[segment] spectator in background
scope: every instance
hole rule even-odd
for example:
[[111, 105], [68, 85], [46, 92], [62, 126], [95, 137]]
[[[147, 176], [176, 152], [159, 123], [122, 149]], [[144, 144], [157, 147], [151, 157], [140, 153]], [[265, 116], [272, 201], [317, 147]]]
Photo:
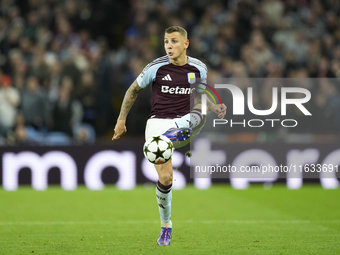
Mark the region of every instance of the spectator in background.
[[281, 0], [265, 0], [262, 2], [262, 6], [264, 14], [270, 23], [274, 25], [277, 25], [280, 21], [282, 17], [284, 10], [284, 6]]
[[78, 34], [73, 32], [72, 29], [70, 22], [64, 17], [59, 17], [61, 18], [57, 19], [56, 24], [57, 32], [55, 38], [60, 45], [61, 45], [62, 49], [66, 49], [72, 45], [74, 45], [78, 43], [79, 42], [79, 38]]
[[263, 72], [265, 67], [273, 57], [273, 53], [272, 52], [268, 46], [261, 32], [257, 31], [256, 31], [252, 34], [250, 44], [251, 42], [252, 58], [258, 67], [260, 72], [256, 75], [262, 77], [264, 72]]
[[[240, 53], [240, 57], [242, 61], [245, 65], [246, 67], [246, 71], [248, 76], [254, 78], [254, 77], [258, 77], [258, 73], [260, 72], [260, 69], [256, 62], [255, 62], [253, 57], [252, 50], [251, 46], [248, 44], [246, 44], [242, 46]], [[238, 61], [236, 61], [231, 64], [232, 67], [234, 65], [232, 64]]]
[[15, 128], [14, 134], [15, 134], [14, 138], [15, 138], [14, 142], [16, 142], [13, 144], [20, 145], [25, 145], [30, 144], [29, 140], [28, 139], [26, 129], [24, 125], [17, 125]]
[[98, 53], [99, 48], [96, 42], [92, 40], [91, 41], [91, 37], [89, 31], [84, 29], [79, 32], [79, 39], [75, 44], [74, 46], [77, 50], [78, 48], [79, 53], [89, 59], [91, 58], [94, 53], [95, 55], [97, 51]]
[[97, 114], [96, 110], [97, 102], [96, 103], [97, 97], [96, 84], [94, 78], [94, 76], [92, 72], [83, 72], [81, 77], [81, 81], [80, 85], [79, 94], [78, 98], [81, 103], [83, 107], [83, 113], [84, 111], [82, 122], [90, 124], [91, 126], [95, 128], [96, 126], [96, 122]]
[[332, 63], [331, 69], [334, 74], [336, 78], [340, 78], [340, 61], [338, 61], [334, 60]]
[[61, 87], [59, 91], [59, 97], [52, 108], [51, 116], [52, 120], [52, 130], [54, 131], [61, 132], [68, 135], [69, 137], [73, 137], [73, 127], [77, 124], [79, 124], [83, 117], [82, 107], [79, 102], [72, 98], [71, 94], [72, 88], [68, 83], [64, 82]]
[[31, 75], [27, 80], [26, 87], [22, 94], [22, 101], [20, 109], [22, 113], [25, 120], [26, 125], [30, 126], [40, 131], [46, 131], [46, 122], [48, 113], [47, 100], [46, 94], [45, 94], [40, 86], [37, 78]]
[[59, 88], [63, 77], [61, 68], [62, 68], [61, 64], [58, 60], [55, 61], [49, 65], [50, 73], [49, 85], [47, 90], [48, 98], [49, 102], [53, 104], [58, 99], [59, 95]]
[[28, 66], [26, 62], [23, 57], [21, 50], [17, 49], [13, 49], [9, 51], [9, 54], [8, 59], [9, 57], [8, 66], [9, 72], [13, 79], [13, 85], [22, 92], [25, 86], [25, 81], [28, 70]]
[[6, 137], [9, 131], [14, 127], [15, 123], [15, 119], [17, 114], [18, 108], [20, 101], [20, 96], [19, 92], [16, 88], [11, 86], [12, 82], [10, 77], [6, 75], [3, 75], [0, 70], [0, 136]]
[[[110, 50], [108, 42], [105, 37], [100, 37], [98, 43], [100, 48], [100, 52], [99, 54], [100, 58], [98, 62], [95, 77], [96, 82], [97, 86], [97, 97], [98, 121], [98, 130], [101, 134], [105, 133], [106, 127], [110, 122], [111, 124], [113, 119], [112, 117], [113, 113], [112, 108], [112, 103], [114, 84], [119, 78], [120, 68], [119, 64], [115, 63], [114, 56], [113, 52]], [[120, 91], [119, 88], [116, 94], [119, 99], [119, 93]], [[119, 109], [119, 102], [116, 108]], [[119, 86], [115, 86], [116, 88]]]
[[75, 96], [77, 91], [80, 78], [80, 71], [76, 65], [73, 58], [72, 57], [72, 53], [70, 49], [66, 49], [65, 51], [64, 49], [61, 55], [62, 67], [63, 65], [62, 71], [62, 75], [70, 77], [72, 79], [73, 87], [74, 85], [73, 92], [73, 96]]
[[47, 48], [52, 39], [52, 32], [48, 30], [48, 29], [45, 24], [38, 26], [36, 33], [37, 37], [36, 42], [37, 46], [44, 48]]
[[45, 60], [45, 56], [46, 52], [44, 48], [36, 46], [34, 49], [33, 58], [31, 64], [30, 74], [38, 79], [38, 80], [44, 88], [48, 87], [48, 80], [50, 77], [50, 69]]
[[11, 131], [8, 134], [6, 138], [6, 143], [9, 145], [28, 145], [39, 144], [37, 143], [36, 143], [32, 140], [30, 140], [23, 116], [19, 114], [18, 116], [17, 114], [15, 121], [15, 125]]
[[340, 134], [340, 98], [338, 94], [336, 86], [340, 85], [334, 81], [336, 80], [331, 80], [321, 79], [318, 84], [317, 89], [314, 100], [317, 107], [314, 110], [315, 115], [319, 120], [314, 124], [313, 128], [316, 133], [324, 133], [325, 131], [328, 133], [333, 133]]
[[34, 45], [32, 41], [29, 37], [25, 36], [19, 39], [19, 45], [22, 56], [26, 63], [31, 63], [33, 59], [33, 53]]

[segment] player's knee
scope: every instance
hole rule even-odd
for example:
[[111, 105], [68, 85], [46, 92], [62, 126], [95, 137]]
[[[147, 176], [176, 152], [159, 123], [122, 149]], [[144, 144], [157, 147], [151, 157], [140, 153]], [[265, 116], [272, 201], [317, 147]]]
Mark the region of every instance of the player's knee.
[[160, 183], [161, 183], [166, 186], [170, 185], [171, 183], [172, 185], [173, 175], [173, 174], [169, 172], [159, 172], [158, 175]]
[[201, 110], [202, 109], [202, 105], [201, 104], [197, 104], [194, 106], [194, 110], [195, 109]]
[[171, 184], [173, 179], [173, 174], [172, 167], [170, 168], [166, 166], [162, 166], [157, 169], [159, 180], [162, 184], [167, 186]]
[[171, 160], [169, 160], [169, 161], [163, 164], [159, 165], [155, 165], [155, 167], [157, 171], [159, 180], [163, 185], [167, 186], [171, 184], [172, 184], [173, 176], [173, 172]]

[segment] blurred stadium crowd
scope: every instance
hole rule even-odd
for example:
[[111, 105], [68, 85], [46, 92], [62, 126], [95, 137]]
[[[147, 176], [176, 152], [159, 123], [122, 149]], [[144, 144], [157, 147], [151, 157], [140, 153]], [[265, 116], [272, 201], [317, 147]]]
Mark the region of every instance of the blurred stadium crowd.
[[[157, 57], [164, 55], [163, 40], [164, 29], [172, 25], [182, 26], [188, 30], [190, 44], [188, 55], [198, 58], [207, 64], [210, 78], [336, 78], [340, 78], [340, 0], [237, 0], [219, 1], [196, 0], [194, 5], [190, 0], [114, 0], [0, 0], [0, 144], [41, 144], [45, 145], [91, 143], [101, 138], [110, 139], [122, 99], [127, 88], [147, 64]], [[319, 117], [317, 123], [305, 122], [296, 132], [327, 133], [340, 134], [340, 86], [335, 82], [323, 82], [319, 84], [306, 85], [313, 95], [311, 103], [315, 113]], [[146, 90], [137, 100], [128, 118], [129, 135], [143, 135], [145, 121], [150, 109], [150, 90]], [[271, 90], [269, 86], [258, 86], [255, 97], [266, 110], [271, 104]]]

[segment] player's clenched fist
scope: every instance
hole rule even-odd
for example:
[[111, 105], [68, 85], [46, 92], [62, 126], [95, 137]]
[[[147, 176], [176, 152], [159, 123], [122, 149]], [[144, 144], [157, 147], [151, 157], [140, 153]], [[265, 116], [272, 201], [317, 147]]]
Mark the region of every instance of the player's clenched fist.
[[127, 129], [125, 125], [125, 121], [118, 120], [114, 129], [114, 133], [112, 139], [113, 140], [119, 139], [121, 136], [122, 135], [127, 132]]
[[212, 104], [211, 104], [207, 107], [209, 107], [209, 111], [210, 110], [218, 115], [219, 118], [222, 119], [224, 118], [226, 114], [226, 110], [227, 108], [225, 104], [216, 105]]
[[221, 120], [222, 119], [224, 118], [226, 114], [226, 110], [227, 108], [225, 104], [220, 104], [222, 105], [219, 105], [218, 114], [218, 116]]

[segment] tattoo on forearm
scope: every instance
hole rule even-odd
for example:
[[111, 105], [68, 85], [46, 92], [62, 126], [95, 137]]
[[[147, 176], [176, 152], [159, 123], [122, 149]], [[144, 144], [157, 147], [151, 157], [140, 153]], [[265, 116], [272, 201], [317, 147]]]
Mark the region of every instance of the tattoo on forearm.
[[196, 93], [194, 97], [194, 101], [195, 105], [200, 104], [202, 103], [201, 96], [202, 93]]
[[125, 120], [136, 99], [138, 95], [138, 93], [143, 89], [139, 87], [136, 81], [135, 80], [131, 86], [130, 86], [125, 95], [123, 100], [120, 112], [118, 119], [121, 120]]
[[[209, 97], [206, 97], [207, 101], [206, 99], [207, 104], [206, 105], [208, 110], [211, 111], [212, 111], [212, 110], [214, 106], [214, 104]], [[196, 94], [195, 95], [195, 104], [202, 104], [202, 100], [201, 97], [202, 99], [201, 95], [205, 93], [198, 93]]]
[[212, 108], [214, 105], [210, 100], [208, 97], [207, 104], [207, 108], [210, 110], [214, 109]]

